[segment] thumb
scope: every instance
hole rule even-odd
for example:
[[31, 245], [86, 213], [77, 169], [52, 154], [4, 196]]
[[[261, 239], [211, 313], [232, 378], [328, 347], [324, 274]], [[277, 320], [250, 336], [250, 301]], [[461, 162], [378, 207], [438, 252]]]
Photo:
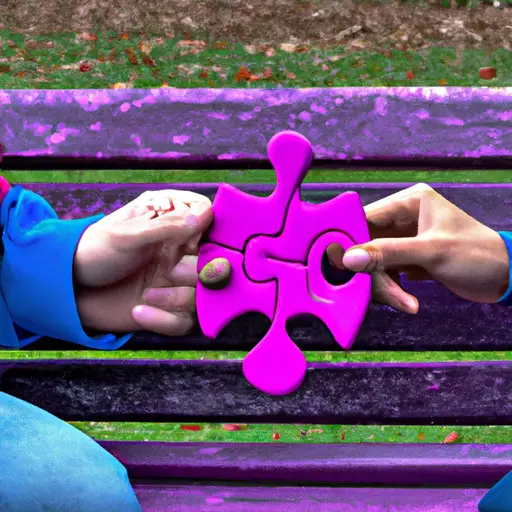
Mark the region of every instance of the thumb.
[[423, 266], [427, 260], [428, 256], [428, 247], [421, 238], [416, 237], [402, 238], [379, 238], [365, 244], [354, 246], [347, 250], [344, 255], [342, 261], [343, 266], [354, 272], [363, 272], [368, 273], [376, 271], [383, 271], [390, 268], [394, 268], [402, 266]]

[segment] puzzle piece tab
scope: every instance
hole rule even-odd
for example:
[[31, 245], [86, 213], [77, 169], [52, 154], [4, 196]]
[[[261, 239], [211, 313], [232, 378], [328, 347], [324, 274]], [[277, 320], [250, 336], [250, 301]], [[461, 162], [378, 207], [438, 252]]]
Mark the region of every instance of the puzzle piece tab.
[[310, 142], [303, 136], [294, 132], [282, 132], [276, 136], [272, 138], [268, 145], [268, 156], [275, 169], [277, 178], [276, 188], [269, 197], [259, 197], [248, 194], [230, 185], [223, 184], [219, 187], [212, 206], [214, 220], [209, 235], [209, 241], [243, 252], [247, 240], [256, 235], [273, 235], [279, 232], [283, 225], [287, 209], [293, 194], [297, 192], [312, 162], [313, 154]]
[[370, 298], [371, 279], [369, 275], [357, 274], [346, 284], [339, 286], [329, 285], [322, 273], [322, 261], [326, 248], [334, 242], [346, 248], [369, 241], [369, 233], [363, 208], [357, 193], [348, 192], [320, 205], [304, 204], [300, 198], [300, 186], [312, 161], [312, 149], [310, 143], [302, 136], [293, 132], [284, 132], [273, 137], [269, 144], [269, 157], [276, 170], [278, 181], [274, 193], [266, 198], [258, 198], [244, 193], [228, 185], [221, 185], [213, 204], [214, 220], [208, 243], [201, 246], [197, 271], [216, 257], [226, 257], [232, 265], [232, 276], [229, 285], [221, 290], [208, 290], [199, 282], [197, 289], [197, 310], [201, 327], [206, 335], [214, 337], [235, 317], [250, 311], [261, 312], [272, 320], [271, 329], [243, 361], [243, 371], [248, 381], [266, 393], [281, 395], [292, 392], [300, 386], [306, 371], [306, 362], [303, 354], [286, 333], [286, 323], [289, 318], [302, 314], [314, 314], [326, 324], [342, 348], [348, 349], [352, 346], [365, 315]]

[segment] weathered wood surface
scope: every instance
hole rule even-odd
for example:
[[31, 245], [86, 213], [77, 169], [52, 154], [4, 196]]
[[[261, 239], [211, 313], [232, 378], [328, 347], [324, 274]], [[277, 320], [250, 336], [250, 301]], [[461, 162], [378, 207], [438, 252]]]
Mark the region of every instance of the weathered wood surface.
[[129, 442], [108, 441], [99, 443], [121, 461], [128, 471], [130, 478], [156, 478], [202, 480], [243, 481], [257, 483], [301, 484], [384, 485], [404, 486], [408, 485], [445, 486], [492, 486], [510, 471], [512, 464], [512, 445], [474, 445], [470, 444], [450, 445], [426, 444], [291, 444], [269, 443], [201, 443]]
[[277, 132], [290, 129], [300, 132], [311, 140], [318, 163], [335, 162], [359, 166], [389, 163], [396, 165], [508, 168], [512, 167], [512, 88], [490, 89], [485, 88], [400, 87], [392, 88], [248, 89], [58, 90], [5, 90], [0, 93], [0, 142], [6, 147], [4, 166], [42, 168], [56, 164], [89, 167], [125, 166], [136, 167], [213, 165], [260, 166], [266, 159], [266, 144]]
[[285, 487], [204, 485], [180, 483], [158, 484], [154, 485], [135, 482], [134, 489], [144, 512], [209, 512], [216, 509], [225, 512], [398, 512], [476, 512], [479, 500], [486, 494], [487, 489], [412, 488], [403, 488]]
[[[453, 293], [434, 282], [404, 282], [405, 288], [420, 299], [420, 312], [416, 315], [401, 314], [381, 305], [371, 305], [355, 346], [355, 350], [503, 350], [512, 349], [512, 315], [502, 306], [471, 303], [456, 297]], [[77, 218], [102, 212], [107, 214], [134, 199], [144, 191], [180, 187], [193, 189], [213, 198], [218, 185], [212, 184], [172, 184], [34, 184], [25, 186], [42, 195], [53, 205], [60, 217]], [[138, 333], [125, 347], [129, 349], [250, 349], [261, 339], [270, 325], [267, 319], [252, 315], [249, 322], [244, 318], [237, 319], [215, 340], [208, 339], [198, 333], [182, 338], [170, 338], [148, 333]], [[498, 230], [512, 230], [512, 185], [439, 184], [434, 187], [448, 199], [481, 222]], [[365, 183], [335, 184], [306, 184], [303, 188], [304, 199], [311, 202], [323, 202], [344, 191], [356, 189], [365, 205], [405, 188], [408, 184]], [[291, 336], [301, 348], [311, 350], [338, 350], [339, 348], [321, 322], [314, 319], [303, 319], [290, 322]], [[32, 345], [30, 349], [75, 349], [80, 347], [61, 342], [45, 340]], [[244, 185], [239, 188], [254, 194], [268, 194], [272, 189], [272, 185]]]
[[0, 361], [0, 390], [38, 406], [68, 421], [175, 421], [354, 424], [379, 424], [502, 425], [512, 423], [512, 362], [402, 363], [309, 363], [304, 383], [295, 394], [282, 397], [269, 396], [252, 387], [243, 377], [240, 361], [174, 361], [51, 360], [47, 361]]

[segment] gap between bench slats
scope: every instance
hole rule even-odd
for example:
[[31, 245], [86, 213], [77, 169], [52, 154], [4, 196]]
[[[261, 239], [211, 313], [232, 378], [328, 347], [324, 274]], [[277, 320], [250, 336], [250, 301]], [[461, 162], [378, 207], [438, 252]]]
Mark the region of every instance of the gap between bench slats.
[[373, 512], [415, 512], [475, 512], [479, 502], [488, 489], [408, 488], [281, 487], [185, 484], [180, 483], [156, 484], [139, 483], [134, 481], [134, 489], [144, 512], [209, 512], [216, 510], [227, 512], [362, 512], [371, 510]]
[[[501, 306], [472, 303], [456, 297], [453, 293], [434, 282], [404, 282], [404, 288], [420, 299], [420, 311], [416, 316], [399, 313], [380, 305], [371, 305], [367, 316], [354, 347], [355, 350], [507, 350], [512, 348], [512, 316]], [[107, 213], [134, 199], [144, 191], [175, 187], [189, 188], [213, 197], [217, 188], [215, 184], [192, 184], [30, 184], [25, 186], [44, 196], [55, 208], [60, 216], [81, 217], [100, 212]], [[136, 333], [125, 349], [134, 349], [187, 349], [249, 350], [263, 337], [270, 324], [268, 320], [255, 315], [233, 321], [215, 341], [196, 333], [184, 338], [170, 338], [148, 333]], [[439, 184], [434, 187], [448, 199], [485, 224], [499, 230], [512, 230], [512, 185]], [[305, 184], [303, 190], [304, 199], [311, 202], [323, 202], [346, 190], [357, 190], [365, 205], [404, 188], [408, 184], [383, 183], [328, 184]], [[307, 350], [340, 350], [322, 323], [314, 319], [290, 321], [290, 334], [300, 348]], [[81, 347], [58, 341], [43, 340], [30, 347], [39, 350], [52, 349], [77, 350]], [[273, 185], [236, 185], [249, 193], [270, 193]]]
[[386, 485], [403, 486], [413, 485], [485, 487], [493, 485], [510, 471], [512, 464], [512, 445], [485, 445], [465, 444], [455, 445], [393, 444], [298, 444], [254, 443], [193, 443], [131, 442], [104, 441], [99, 443], [127, 467], [130, 478], [155, 478], [201, 480], [243, 481], [257, 483], [294, 484]]
[[78, 168], [135, 167], [144, 168], [209, 165], [259, 167], [267, 163], [266, 146], [271, 137], [282, 130], [296, 130], [311, 140], [318, 163], [364, 166], [388, 163], [394, 167], [408, 163], [420, 166], [507, 168], [512, 166], [512, 131], [510, 127], [511, 89], [425, 87], [421, 88], [387, 88], [246, 89], [60, 90], [4, 90], [0, 97], [0, 142], [5, 148], [4, 168], [54, 168], [59, 164]]
[[140, 421], [179, 422], [183, 421], [251, 423], [397, 424], [504, 425], [512, 423], [512, 362], [404, 363], [309, 363], [304, 384], [293, 394], [282, 397], [269, 396], [253, 388], [243, 377], [240, 361], [171, 361], [52, 360], [48, 361], [0, 361], [0, 390], [38, 406], [68, 421]]

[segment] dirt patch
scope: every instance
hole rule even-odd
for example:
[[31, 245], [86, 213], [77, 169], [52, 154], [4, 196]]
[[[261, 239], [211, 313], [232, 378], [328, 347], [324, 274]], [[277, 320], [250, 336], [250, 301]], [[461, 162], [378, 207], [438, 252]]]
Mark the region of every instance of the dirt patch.
[[502, 48], [512, 51], [512, 4], [495, 5], [482, 3], [477, 7], [443, 8], [437, 0], [426, 0], [422, 3], [404, 3], [393, 0], [378, 3], [354, 2], [347, 0], [231, 0], [153, 0], [147, 3], [136, 0], [47, 0], [43, 2], [28, 0], [4, 0], [0, 6], [0, 28], [35, 34], [47, 34], [57, 32], [106, 31], [126, 32], [141, 31], [145, 33], [181, 35], [185, 38], [198, 36], [224, 41], [237, 41], [247, 44], [269, 43], [273, 45], [285, 43], [319, 46], [348, 45], [356, 50], [380, 50], [384, 48], [415, 49], [437, 46], [463, 48], [479, 48], [490, 51]]

